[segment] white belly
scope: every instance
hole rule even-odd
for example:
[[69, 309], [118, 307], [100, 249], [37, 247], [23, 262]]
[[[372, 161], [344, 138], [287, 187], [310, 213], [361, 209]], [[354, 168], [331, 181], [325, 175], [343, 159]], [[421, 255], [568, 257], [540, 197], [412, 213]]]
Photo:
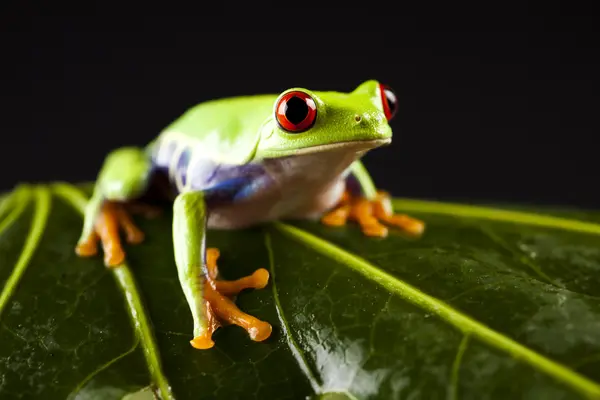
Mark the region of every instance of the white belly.
[[306, 218], [311, 219], [317, 218], [337, 204], [345, 189], [345, 180], [350, 165], [365, 153], [365, 149], [356, 149], [340, 148], [323, 152], [277, 159], [265, 160], [264, 165], [274, 183], [248, 198], [234, 204], [215, 207], [209, 210], [208, 227], [216, 229], [236, 229], [274, 220]]

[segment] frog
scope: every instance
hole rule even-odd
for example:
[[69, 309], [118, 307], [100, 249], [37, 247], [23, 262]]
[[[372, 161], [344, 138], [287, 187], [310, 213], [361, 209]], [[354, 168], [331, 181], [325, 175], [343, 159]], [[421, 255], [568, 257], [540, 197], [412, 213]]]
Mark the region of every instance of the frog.
[[102, 246], [105, 267], [118, 268], [126, 259], [125, 246], [143, 243], [145, 235], [131, 215], [136, 211], [130, 208], [151, 189], [159, 176], [167, 189], [164, 193], [172, 209], [172, 240], [178, 279], [191, 313], [191, 347], [204, 351], [215, 346], [214, 332], [222, 326], [235, 325], [244, 329], [252, 341], [263, 342], [272, 335], [272, 325], [239, 309], [234, 298], [243, 290], [265, 288], [270, 278], [268, 270], [260, 267], [252, 274], [236, 280], [220, 280], [218, 268], [219, 248], [205, 246], [210, 231], [244, 229], [276, 221], [308, 220], [323, 224], [330, 230], [353, 223], [364, 237], [385, 239], [392, 228], [417, 237], [424, 233], [425, 223], [408, 215], [394, 212], [389, 192], [376, 188], [362, 160], [364, 155], [375, 149], [390, 145], [392, 140], [391, 122], [398, 112], [398, 96], [389, 85], [373, 79], [364, 81], [350, 91], [317, 91], [295, 86], [274, 94], [241, 95], [207, 100], [192, 106], [162, 130], [144, 146], [121, 146], [109, 152], [98, 173], [85, 209], [83, 227], [75, 251], [81, 257], [96, 256]]

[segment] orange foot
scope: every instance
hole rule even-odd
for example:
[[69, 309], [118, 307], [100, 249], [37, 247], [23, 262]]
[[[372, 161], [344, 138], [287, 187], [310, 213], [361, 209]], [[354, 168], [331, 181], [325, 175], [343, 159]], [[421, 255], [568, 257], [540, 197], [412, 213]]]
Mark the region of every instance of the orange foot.
[[369, 200], [363, 197], [353, 196], [347, 191], [346, 191], [337, 207], [322, 217], [322, 223], [329, 226], [344, 226], [349, 219], [358, 222], [364, 234], [368, 236], [379, 237], [386, 237], [389, 229], [380, 222], [398, 227], [411, 235], [418, 236], [423, 234], [425, 224], [421, 221], [402, 214], [394, 214], [393, 211], [390, 196], [385, 192], [379, 191], [374, 200]]
[[258, 269], [253, 274], [234, 281], [228, 281], [216, 280], [218, 273], [217, 260], [220, 254], [219, 250], [215, 248], [208, 248], [206, 256], [207, 269], [208, 275], [204, 285], [205, 314], [207, 318], [208, 329], [204, 335], [195, 337], [190, 343], [196, 349], [208, 349], [214, 346], [212, 335], [220, 326], [227, 324], [234, 324], [243, 328], [247, 331], [251, 339], [255, 341], [264, 341], [269, 337], [272, 331], [271, 325], [252, 316], [242, 312], [228, 296], [234, 296], [246, 288], [261, 289], [267, 285], [269, 278], [269, 272], [265, 269]]
[[119, 228], [122, 228], [125, 233], [127, 242], [131, 244], [140, 244], [144, 239], [144, 234], [134, 223], [127, 210], [142, 213], [149, 217], [156, 215], [159, 211], [155, 208], [141, 204], [127, 204], [109, 201], [105, 201], [97, 218], [94, 231], [76, 246], [76, 253], [83, 257], [89, 257], [97, 254], [98, 250], [98, 240], [102, 243], [104, 254], [104, 261], [107, 267], [115, 267], [119, 265], [123, 262], [125, 255], [119, 234]]

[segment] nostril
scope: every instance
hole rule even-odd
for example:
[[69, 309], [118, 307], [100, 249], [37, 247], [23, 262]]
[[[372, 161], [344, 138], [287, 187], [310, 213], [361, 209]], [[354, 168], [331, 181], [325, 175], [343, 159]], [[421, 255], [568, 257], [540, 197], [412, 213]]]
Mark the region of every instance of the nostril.
[[362, 119], [362, 117], [361, 116], [357, 114], [357, 115], [354, 116], [354, 118], [356, 122], [360, 122]]

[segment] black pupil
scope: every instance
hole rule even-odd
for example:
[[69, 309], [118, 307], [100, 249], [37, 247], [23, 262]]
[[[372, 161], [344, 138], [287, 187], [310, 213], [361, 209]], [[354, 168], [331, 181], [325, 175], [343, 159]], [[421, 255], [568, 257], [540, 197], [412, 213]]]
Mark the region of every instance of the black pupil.
[[384, 92], [386, 97], [390, 112], [393, 115], [395, 113], [397, 105], [397, 100], [395, 94], [391, 91], [386, 89]]
[[308, 114], [309, 110], [308, 106], [304, 100], [296, 96], [295, 96], [286, 101], [286, 106], [285, 115], [288, 120], [289, 121], [294, 124], [298, 124], [304, 120]]

